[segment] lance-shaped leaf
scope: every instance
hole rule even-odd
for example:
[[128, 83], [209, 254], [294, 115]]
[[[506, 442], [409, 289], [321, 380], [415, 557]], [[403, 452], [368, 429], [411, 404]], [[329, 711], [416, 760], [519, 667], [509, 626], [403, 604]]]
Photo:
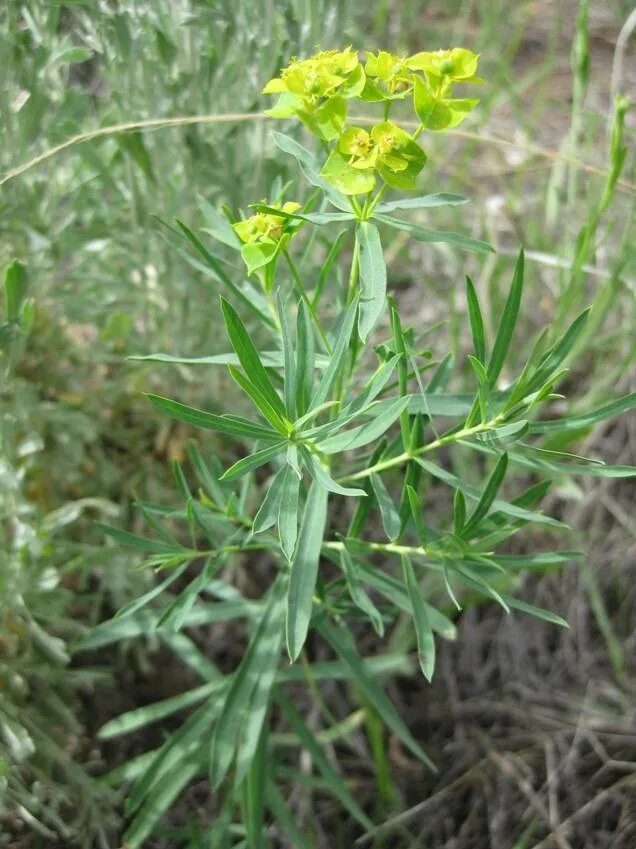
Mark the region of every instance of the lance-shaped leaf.
[[358, 306], [358, 302], [355, 298], [347, 309], [342, 319], [337, 339], [334, 346], [330, 362], [323, 375], [311, 399], [311, 408], [316, 407], [328, 400], [336, 380], [340, 373], [347, 355], [356, 313]]
[[399, 535], [401, 527], [401, 523], [399, 513], [390, 494], [380, 476], [373, 473], [370, 477], [372, 488], [380, 512], [383, 528], [389, 540], [394, 541]]
[[433, 771], [437, 771], [435, 766], [416, 741], [391, 703], [374, 675], [370, 672], [365, 663], [360, 657], [350, 632], [344, 625], [337, 626], [324, 619], [318, 624], [318, 629], [344, 663], [350, 668], [353, 679], [387, 726], [404, 744], [409, 750]]
[[283, 488], [289, 468], [286, 464], [276, 474], [268, 486], [264, 499], [254, 518], [252, 529], [253, 533], [261, 533], [267, 530], [277, 523]]
[[[189, 357], [167, 354], [159, 352], [145, 355], [132, 355], [127, 357], [127, 360], [156, 362], [179, 365], [229, 365], [240, 366], [240, 360], [234, 352], [202, 357]], [[268, 367], [279, 368], [284, 365], [283, 353], [279, 351], [259, 351], [259, 356], [264, 366]], [[315, 357], [315, 368], [324, 370], [329, 363], [329, 357], [320, 354]]]
[[410, 401], [409, 396], [395, 399], [387, 399], [378, 403], [376, 407], [370, 409], [377, 414], [366, 423], [334, 435], [319, 442], [320, 451], [327, 454], [332, 454], [355, 449], [368, 444], [379, 438], [395, 421], [408, 406]]
[[362, 341], [366, 341], [367, 336], [375, 326], [384, 309], [387, 284], [387, 275], [383, 252], [378, 229], [374, 224], [368, 221], [363, 221], [356, 226], [356, 236], [359, 246], [359, 265], [361, 289], [360, 306], [358, 322], [358, 331]]
[[278, 521], [279, 535], [283, 552], [288, 561], [292, 559], [296, 543], [298, 530], [298, 510], [300, 481], [298, 476], [292, 467], [287, 464], [284, 469], [284, 475], [281, 489], [278, 513]]
[[266, 441], [280, 440], [280, 434], [270, 428], [253, 423], [241, 417], [232, 415], [218, 415], [192, 407], [164, 397], [151, 394], [146, 396], [157, 409], [177, 420], [203, 428], [239, 437], [244, 437]]
[[287, 436], [289, 426], [285, 417], [281, 416], [280, 412], [272, 406], [270, 402], [264, 394], [238, 369], [230, 365], [228, 368], [230, 375], [237, 384], [248, 396], [263, 416], [272, 426], [277, 431], [284, 436]]
[[400, 210], [431, 208], [450, 205], [453, 206], [467, 203], [468, 199], [455, 194], [445, 193], [435, 193], [415, 198], [405, 198], [387, 202], [380, 203], [376, 208], [377, 213], [388, 213]]
[[225, 481], [240, 477], [260, 467], [270, 461], [287, 448], [287, 443], [281, 441], [258, 451], [241, 459], [231, 466], [222, 476], [220, 480]]
[[296, 384], [295, 395], [297, 416], [302, 416], [309, 410], [315, 360], [315, 340], [311, 317], [308, 306], [302, 300], [297, 314], [296, 335]]
[[488, 363], [487, 373], [491, 388], [495, 384], [504, 364], [512, 338], [519, 311], [524, 279], [524, 253], [520, 250], [515, 266], [511, 286], [494, 342], [490, 359]]
[[636, 393], [631, 393], [588, 412], [576, 414], [552, 420], [530, 422], [529, 433], [559, 433], [570, 430], [588, 429], [597, 423], [614, 417], [622, 413], [636, 408]]
[[[522, 521], [548, 525], [557, 528], [567, 528], [564, 523], [556, 519], [500, 499], [494, 499], [492, 507], [503, 514]], [[454, 489], [459, 489], [469, 498], [477, 500], [481, 499], [481, 494], [477, 488], [467, 483], [457, 476], [430, 461], [420, 458], [416, 458], [415, 462], [419, 463], [425, 471]], [[483, 451], [485, 446], [479, 446]]]
[[508, 456], [505, 452], [499, 459], [492, 473], [487, 482], [479, 501], [470, 517], [468, 519], [462, 530], [462, 536], [467, 537], [476, 529], [479, 524], [487, 515], [504, 480], [508, 464]]
[[350, 553], [345, 547], [340, 552], [340, 564], [345, 577], [350, 596], [352, 601], [369, 619], [378, 636], [382, 637], [384, 634], [384, 622], [381, 614], [364, 590], [359, 579], [357, 567]]
[[319, 743], [305, 723], [301, 715], [296, 709], [291, 701], [277, 688], [275, 694], [276, 700], [300, 744], [309, 754], [314, 765], [326, 781], [330, 790], [356, 820], [366, 829], [371, 829], [374, 825], [362, 810], [349, 790], [345, 782], [332, 766]]
[[329, 472], [323, 465], [319, 458], [315, 457], [312, 453], [305, 449], [303, 452], [303, 456], [308, 469], [311, 476], [321, 484], [327, 491], [346, 496], [365, 496], [366, 492], [362, 489], [343, 486], [333, 479]]
[[477, 294], [471, 279], [467, 275], [466, 280], [466, 289], [469, 317], [475, 355], [482, 364], [486, 362], [486, 347], [484, 325]]
[[[264, 719], [263, 700], [268, 701], [279, 661], [282, 638], [286, 579], [282, 574], [274, 584], [261, 619], [239, 666], [232, 677], [232, 681], [211, 741], [210, 764], [210, 781], [214, 788], [218, 787], [229, 769], [238, 744], [244, 746], [247, 737], [254, 745]], [[250, 712], [250, 704], [256, 699], [260, 709], [252, 716]], [[244, 755], [241, 764], [249, 763], [249, 758]], [[248, 753], [253, 755], [255, 747]]]
[[258, 352], [240, 318], [234, 309], [225, 299], [221, 298], [221, 307], [229, 338], [244, 370], [250, 381], [267, 400], [274, 410], [279, 414], [281, 418], [285, 420], [285, 407], [273, 386], [261, 361]]
[[489, 243], [466, 236], [462, 234], [446, 231], [437, 230], [417, 225], [383, 214], [375, 214], [373, 218], [389, 226], [406, 232], [418, 241], [430, 243], [445, 243], [452, 244], [457, 247], [482, 253], [491, 253], [495, 250]]
[[286, 634], [288, 654], [292, 662], [296, 660], [304, 644], [307, 635], [312, 612], [313, 599], [326, 520], [328, 495], [327, 490], [315, 479], [310, 487], [305, 504], [298, 543], [291, 568], [287, 605]]
[[423, 674], [429, 682], [433, 679], [435, 664], [435, 644], [433, 632], [415, 575], [410, 560], [405, 556], [401, 556], [405, 583], [411, 608], [418, 649], [418, 658]]

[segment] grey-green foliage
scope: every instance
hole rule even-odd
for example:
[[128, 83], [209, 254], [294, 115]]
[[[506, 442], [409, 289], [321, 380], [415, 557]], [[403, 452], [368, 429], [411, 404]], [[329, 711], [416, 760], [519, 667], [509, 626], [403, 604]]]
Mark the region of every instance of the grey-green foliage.
[[[352, 681], [366, 709], [375, 711], [406, 748], [430, 768], [435, 767], [388, 698], [369, 661], [357, 651], [355, 633], [370, 627], [382, 635], [404, 611], [410, 617], [421, 670], [428, 680], [434, 676], [437, 638], [454, 639], [456, 611], [483, 599], [565, 627], [562, 616], [517, 598], [520, 572], [555, 567], [578, 556], [561, 548], [514, 555], [505, 550], [509, 538], [536, 524], [552, 537], [567, 530], [561, 521], [542, 512], [540, 501], [552, 484], [567, 475], [634, 476], [636, 470], [545, 446], [547, 436], [586, 428], [636, 406], [634, 393], [579, 414], [555, 419], [551, 403], [589, 314], [576, 315], [561, 335], [542, 334], [519, 369], [515, 344], [525, 278], [524, 253], [518, 254], [502, 311], [490, 340], [475, 287], [468, 278], [466, 292], [473, 347], [470, 392], [451, 392], [451, 357], [431, 363], [419, 340], [427, 328], [409, 328], [394, 299], [387, 304], [383, 239], [396, 228], [420, 239], [488, 253], [490, 245], [459, 234], [433, 230], [387, 214], [459, 203], [457, 196], [431, 195], [399, 204], [368, 195], [364, 205], [351, 202], [320, 175], [320, 158], [278, 132], [276, 145], [296, 160], [305, 179], [318, 190], [296, 211], [280, 209], [281, 189], [272, 204], [257, 204], [258, 222], [274, 227], [279, 241], [267, 244], [259, 267], [213, 218], [225, 251], [241, 251], [256, 283], [219, 276], [220, 306], [231, 350], [220, 359], [245, 396], [246, 415], [208, 412], [162, 396], [149, 395], [150, 403], [174, 419], [235, 438], [241, 456], [224, 470], [196, 450], [193, 456], [198, 489], [192, 490], [179, 468], [176, 477], [185, 504], [175, 509], [146, 505], [154, 532], [149, 538], [106, 527], [109, 535], [143, 552], [147, 566], [163, 569], [205, 561], [225, 566], [223, 581], [214, 578], [195, 584], [200, 593], [219, 597], [218, 603], [194, 599], [190, 583], [187, 616], [167, 620], [160, 611], [179, 603], [179, 592], [151, 593], [96, 630], [98, 641], [112, 642], [152, 626], [165, 641], [188, 622], [246, 618], [249, 634], [243, 656], [233, 673], [220, 677], [197, 662], [204, 683], [181, 698], [203, 703], [160, 748], [126, 773], [131, 780], [129, 846], [140, 846], [195, 774], [209, 774], [211, 786], [225, 788], [217, 829], [244, 834], [249, 848], [268, 845], [261, 825], [270, 815], [284, 832], [292, 832], [281, 786], [289, 778], [288, 737], [280, 738], [267, 723], [274, 703], [282, 707], [295, 746], [306, 748], [329, 790], [364, 828], [367, 815], [349, 795], [340, 776], [327, 778], [319, 738], [338, 734], [338, 725], [321, 706], [322, 732], [310, 731], [289, 704], [284, 685], [297, 679], [285, 660], [301, 660], [312, 698], [324, 667], [311, 661], [314, 646], [328, 646], [335, 657], [323, 678]], [[295, 250], [305, 231], [310, 245], [318, 228], [348, 225], [352, 257], [349, 278], [321, 281], [313, 272], [309, 251]], [[231, 585], [232, 573], [254, 552], [265, 553], [270, 579], [258, 603], [241, 597]], [[134, 729], [180, 707], [183, 701], [151, 706], [118, 719], [102, 731], [109, 736]], [[222, 258], [189, 227], [181, 227], [187, 241], [209, 267], [217, 268]], [[483, 471], [478, 481], [466, 480], [448, 469], [468, 452]], [[536, 483], [523, 490], [514, 470], [531, 470]], [[179, 363], [179, 357], [155, 354], [152, 359]], [[505, 366], [512, 376], [500, 381]], [[83, 645], [95, 645], [95, 633]], [[174, 535], [174, 521], [184, 529]], [[425, 491], [434, 483], [433, 499]]]
[[[252, 122], [174, 128], [165, 137], [130, 132], [106, 135], [32, 168], [3, 185], [0, 198], [3, 225], [0, 264], [8, 269], [0, 314], [0, 512], [0, 694], [2, 776], [0, 842], [13, 837], [5, 828], [33, 828], [45, 844], [113, 845], [111, 794], [96, 790], [79, 762], [85, 758], [86, 730], [74, 712], [78, 685], [93, 686], [93, 676], [70, 669], [68, 643], [80, 632], [71, 610], [91, 625], [106, 609], [151, 591], [152, 576], [133, 573], [122, 545], [102, 549], [96, 515], [112, 523], [137, 486], [164, 493], [168, 476], [159, 463], [130, 464], [147, 447], [152, 424], [133, 410], [146, 375], [129, 376], [119, 365], [123, 355], [156, 345], [174, 350], [187, 331], [191, 350], [213, 347], [220, 323], [204, 309], [214, 278], [208, 267], [194, 265], [165, 241], [172, 239], [150, 216], [194, 216], [200, 199], [183, 200], [190, 186], [215, 188], [226, 203], [238, 204], [238, 175], [263, 188], [282, 167], [253, 156], [263, 141], [263, 128]], [[282, 3], [173, 1], [128, 4], [7, 0], [0, 8], [1, 111], [4, 140], [0, 157], [0, 176], [78, 133], [148, 118], [254, 111], [258, 90], [244, 86], [245, 73], [260, 77], [273, 73], [290, 44], [309, 47], [334, 29], [344, 5], [286, 0]], [[172, 611], [168, 621], [188, 620], [185, 602]], [[78, 740], [77, 753], [67, 751], [67, 741]]]
[[74, 841], [81, 832], [105, 839], [110, 823], [109, 805], [115, 798], [103, 793], [67, 750], [67, 738], [83, 732], [71, 706], [77, 684], [90, 682], [90, 676], [70, 671], [69, 641], [80, 633], [68, 612], [72, 594], [63, 584], [66, 564], [74, 558], [79, 561], [78, 552], [64, 536], [69, 526], [85, 512], [111, 518], [117, 514], [114, 505], [103, 499], [89, 497], [68, 502], [52, 511], [39, 510], [28, 489], [38, 480], [34, 473], [44, 449], [43, 437], [30, 425], [16, 385], [16, 372], [33, 328], [34, 302], [29, 296], [29, 281], [25, 267], [17, 261], [8, 266], [4, 281], [4, 321], [0, 326], [0, 549], [2, 556], [0, 578], [0, 818], [18, 816], [43, 839]]

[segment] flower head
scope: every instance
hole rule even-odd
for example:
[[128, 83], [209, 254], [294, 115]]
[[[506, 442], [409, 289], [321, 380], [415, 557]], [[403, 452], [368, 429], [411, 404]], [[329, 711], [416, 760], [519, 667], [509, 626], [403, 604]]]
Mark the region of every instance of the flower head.
[[464, 48], [452, 48], [452, 49], [418, 53], [408, 59], [407, 64], [410, 69], [422, 71], [428, 76], [439, 78], [448, 83], [464, 82], [482, 82], [475, 76], [479, 58], [478, 54]]
[[297, 217], [291, 217], [300, 207], [300, 203], [289, 201], [281, 204], [268, 204], [264, 200], [259, 206], [264, 206], [271, 210], [279, 210], [282, 214], [278, 215], [274, 212], [259, 210], [255, 214], [232, 225], [234, 230], [242, 243], [241, 253], [249, 274], [272, 264], [288, 242], [295, 234], [301, 222]]
[[[251, 216], [234, 224], [233, 228], [241, 241], [246, 244], [262, 243], [266, 242], [275, 243], [279, 242], [283, 236], [293, 234], [295, 227], [294, 220], [284, 216], [279, 216], [273, 213], [259, 211]], [[300, 207], [300, 203], [288, 201], [281, 205], [275, 204], [269, 204], [264, 200], [262, 205], [279, 210], [287, 215], [295, 213]]]
[[374, 126], [370, 132], [358, 127], [349, 127], [342, 133], [334, 150], [325, 164], [322, 174], [345, 194], [356, 194], [370, 191], [375, 187], [376, 173], [389, 185], [398, 188], [413, 188], [416, 178], [426, 161], [426, 155], [416, 142], [403, 130], [391, 121], [384, 121]]
[[325, 140], [336, 138], [344, 125], [346, 118], [346, 100], [360, 94], [364, 86], [365, 77], [357, 52], [348, 47], [342, 51], [334, 50], [322, 51], [304, 60], [292, 59], [288, 67], [283, 69], [279, 76], [269, 81], [263, 89], [263, 93], [280, 95], [277, 104], [266, 113], [272, 116], [283, 118], [297, 115], [312, 131]]
[[384, 51], [379, 51], [376, 55], [372, 53], [367, 53], [365, 66], [366, 82], [361, 98], [369, 101], [390, 100], [404, 97], [412, 87], [414, 74], [408, 65], [406, 58]]

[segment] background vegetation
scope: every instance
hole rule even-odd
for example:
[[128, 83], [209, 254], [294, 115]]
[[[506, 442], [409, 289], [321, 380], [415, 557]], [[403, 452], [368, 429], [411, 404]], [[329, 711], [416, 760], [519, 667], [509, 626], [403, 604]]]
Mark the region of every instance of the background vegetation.
[[[126, 356], [158, 350], [198, 357], [225, 349], [215, 281], [162, 223], [179, 218], [197, 230], [209, 221], [208, 204], [237, 208], [268, 192], [273, 178], [290, 178], [269, 140], [269, 123], [251, 117], [265, 106], [257, 92], [289, 57], [344, 43], [407, 52], [462, 44], [482, 54], [480, 69], [488, 83], [469, 125], [428, 148], [435, 189], [466, 194], [472, 203], [435, 220], [491, 241], [499, 250], [491, 260], [394, 240], [389, 280], [411, 324], [436, 325], [429, 345], [468, 350], [462, 280], [469, 271], [496, 324], [517, 246], [524, 243], [529, 266], [524, 327], [527, 336], [550, 321], [563, 325], [590, 302], [594, 315], [568, 386], [571, 407], [587, 392], [587, 403], [634, 390], [635, 285], [633, 115], [624, 118], [628, 157], [618, 181], [610, 140], [614, 93], [633, 91], [636, 81], [627, 2], [377, 2], [370, 16], [367, 4], [324, 0], [103, 2], [7, 1], [0, 13], [1, 104], [3, 120], [0, 262], [13, 270], [4, 315], [0, 426], [0, 846], [117, 846], [123, 829], [121, 798], [103, 776], [159, 740], [169, 727], [152, 729], [153, 738], [100, 741], [96, 732], [109, 718], [197, 681], [187, 643], [169, 646], [160, 634], [72, 656], [73, 643], [89, 628], [153, 585], [153, 575], [137, 571], [130, 551], [104, 538], [94, 519], [135, 530], [140, 520], [134, 501], [172, 498], [171, 459], [185, 459], [192, 432], [159, 416], [141, 396], [149, 390], [215, 410], [230, 386], [214, 372], [127, 361]], [[634, 712], [636, 621], [633, 482], [578, 483], [563, 479], [549, 508], [576, 528], [573, 545], [589, 552], [586, 561], [526, 587], [526, 597], [565, 613], [573, 629], [564, 635], [546, 624], [507, 619], [488, 605], [459, 619], [459, 640], [440, 651], [440, 675], [433, 686], [406, 674], [392, 681], [391, 697], [442, 768], [437, 776], [424, 773], [393, 740], [379, 745], [372, 720], [350, 735], [348, 752], [362, 792], [378, 800], [379, 819], [389, 819], [387, 846], [509, 849], [592, 846], [626, 849], [636, 844]], [[210, 802], [195, 788], [177, 804], [150, 846], [209, 846]], [[301, 793], [293, 802], [298, 822], [317, 846], [350, 846], [355, 831], [339, 825], [327, 800], [311, 811]], [[634, 462], [634, 416], [580, 436], [587, 452], [617, 463]], [[216, 628], [196, 632], [197, 645], [232, 666], [235, 637]], [[13, 174], [14, 169], [77, 134], [105, 131]], [[124, 123], [187, 116], [198, 119], [119, 133], [106, 129]], [[219, 454], [224, 444], [208, 437], [204, 449]], [[375, 653], [374, 636], [367, 634], [367, 653]]]

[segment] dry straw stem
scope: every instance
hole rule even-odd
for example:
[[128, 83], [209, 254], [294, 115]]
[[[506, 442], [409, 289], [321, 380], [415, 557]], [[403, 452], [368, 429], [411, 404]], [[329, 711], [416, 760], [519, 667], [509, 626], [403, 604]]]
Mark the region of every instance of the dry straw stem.
[[[217, 124], [269, 120], [268, 116], [263, 113], [219, 113], [204, 115], [178, 116], [169, 118], [146, 119], [122, 123], [82, 132], [46, 150], [29, 160], [7, 171], [0, 179], [0, 187], [75, 145], [110, 136], [143, 130], [153, 130], [199, 124]], [[565, 155], [557, 151], [514, 141], [497, 136], [461, 130], [448, 130], [447, 133], [480, 143], [523, 150], [531, 155], [538, 156], [555, 161], [564, 161], [581, 170], [601, 176], [606, 176], [608, 170], [587, 163], [577, 158]], [[636, 185], [620, 178], [616, 184], [623, 191], [636, 195]], [[367, 116], [352, 116], [352, 121], [368, 124], [374, 124], [377, 119]], [[407, 121], [402, 123], [406, 127], [415, 127], [417, 123]]]

